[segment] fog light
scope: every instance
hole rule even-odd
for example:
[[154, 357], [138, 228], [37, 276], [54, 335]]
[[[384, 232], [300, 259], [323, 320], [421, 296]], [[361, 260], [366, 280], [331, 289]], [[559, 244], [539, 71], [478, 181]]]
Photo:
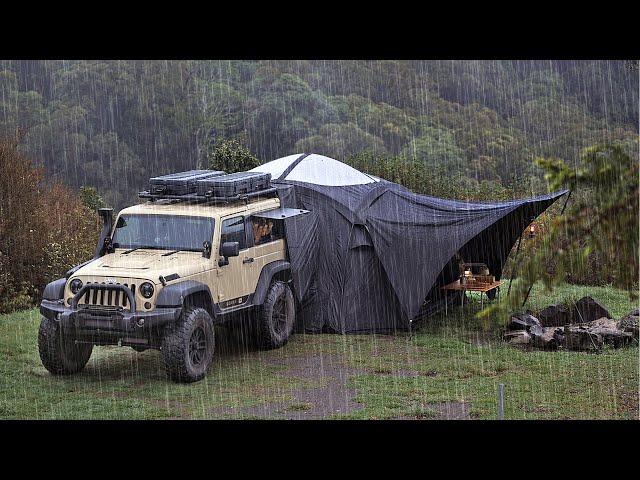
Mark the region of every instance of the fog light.
[[144, 306], [147, 310], [151, 309], [151, 305], [152, 306], [150, 302], [145, 302]]
[[138, 319], [137, 321], [137, 325], [140, 327], [142, 327], [144, 325], [145, 321], [144, 319]]

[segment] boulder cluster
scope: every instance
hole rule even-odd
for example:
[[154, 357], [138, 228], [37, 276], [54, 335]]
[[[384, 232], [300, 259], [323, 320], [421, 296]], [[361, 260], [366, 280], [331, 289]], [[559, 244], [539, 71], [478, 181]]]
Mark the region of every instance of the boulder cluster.
[[633, 343], [638, 343], [639, 333], [639, 312], [638, 308], [618, 320], [613, 319], [609, 312], [601, 303], [589, 296], [586, 296], [577, 301], [572, 308], [562, 304], [550, 305], [535, 314], [529, 311], [525, 313], [512, 316], [508, 323], [504, 338], [510, 345], [528, 345], [534, 348], [549, 350], [561, 348], [569, 350], [594, 351], [601, 351], [604, 345], [617, 348]]

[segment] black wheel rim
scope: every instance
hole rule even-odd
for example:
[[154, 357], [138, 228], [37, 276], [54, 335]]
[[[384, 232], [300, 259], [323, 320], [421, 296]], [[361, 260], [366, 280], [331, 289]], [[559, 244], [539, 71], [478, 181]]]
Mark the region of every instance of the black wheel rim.
[[277, 299], [274, 305], [272, 317], [273, 317], [273, 322], [274, 328], [278, 333], [282, 333], [286, 330], [287, 320], [286, 307], [286, 303], [283, 295]]
[[191, 361], [192, 365], [196, 366], [200, 365], [203, 361], [205, 357], [207, 346], [206, 335], [203, 327], [199, 326], [193, 331], [189, 343], [189, 357]]

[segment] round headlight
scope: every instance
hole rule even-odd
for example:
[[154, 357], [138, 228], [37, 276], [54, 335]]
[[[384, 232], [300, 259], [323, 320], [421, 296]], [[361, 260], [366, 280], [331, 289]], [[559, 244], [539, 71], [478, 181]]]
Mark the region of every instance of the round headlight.
[[77, 294], [82, 287], [83, 286], [83, 282], [79, 279], [75, 278], [77, 279], [72, 280], [70, 284], [70, 289], [73, 294]]
[[153, 295], [154, 291], [154, 287], [151, 283], [147, 282], [143, 282], [140, 287], [140, 291], [141, 295], [145, 298], [151, 298]]

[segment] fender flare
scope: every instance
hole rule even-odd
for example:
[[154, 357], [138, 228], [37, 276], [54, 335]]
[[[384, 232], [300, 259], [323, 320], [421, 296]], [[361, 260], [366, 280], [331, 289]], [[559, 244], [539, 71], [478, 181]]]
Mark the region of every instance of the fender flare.
[[253, 305], [262, 305], [267, 294], [268, 289], [274, 276], [281, 272], [290, 271], [291, 267], [290, 262], [283, 260], [277, 260], [264, 266], [260, 274], [255, 291], [253, 299]]
[[195, 280], [188, 280], [169, 285], [161, 289], [156, 301], [156, 307], [182, 307], [186, 298], [192, 294], [204, 292], [209, 300], [213, 303], [210, 289], [206, 284], [194, 281]]
[[47, 284], [42, 294], [42, 298], [46, 300], [58, 300], [64, 298], [64, 291], [67, 280], [67, 278], [61, 278]]
[[68, 279], [77, 271], [81, 268], [95, 260], [96, 259], [92, 258], [88, 260], [75, 266], [68, 270], [65, 274], [66, 279]]

